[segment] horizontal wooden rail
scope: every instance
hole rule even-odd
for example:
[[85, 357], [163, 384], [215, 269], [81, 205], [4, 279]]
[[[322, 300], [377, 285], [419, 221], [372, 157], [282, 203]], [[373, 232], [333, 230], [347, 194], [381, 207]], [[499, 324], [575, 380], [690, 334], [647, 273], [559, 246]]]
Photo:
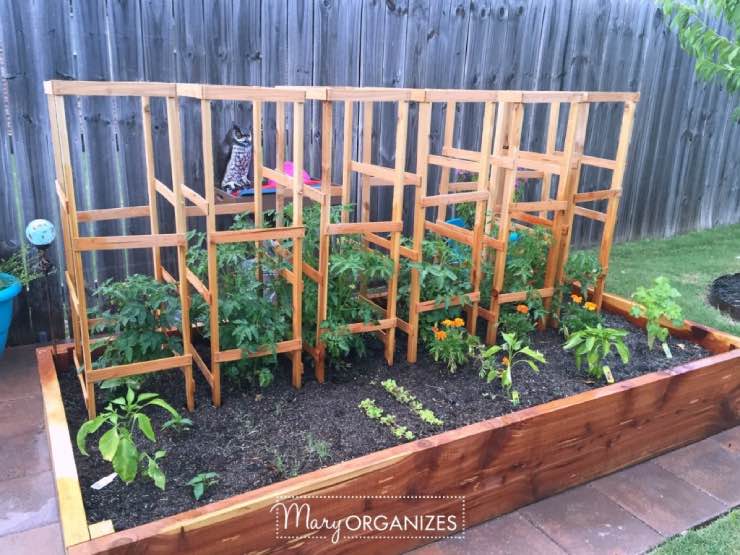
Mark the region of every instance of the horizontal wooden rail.
[[331, 235], [348, 234], [358, 234], [366, 232], [398, 232], [403, 230], [403, 222], [393, 222], [383, 221], [381, 222], [363, 222], [341, 223], [331, 224], [327, 226], [327, 234]]
[[[558, 211], [563, 211], [568, 209], [568, 201], [562, 201], [550, 200], [548, 201], [520, 202], [511, 203], [509, 208], [513, 211], [522, 212]], [[501, 207], [496, 205], [495, 212], [500, 213]]]
[[176, 234], [138, 235], [80, 237], [72, 240], [73, 248], [77, 251], [87, 251], [129, 249], [160, 247], [172, 247], [186, 245], [186, 239], [185, 234]]
[[448, 157], [437, 155], [429, 155], [427, 158], [428, 163], [434, 165], [446, 168], [453, 169], [464, 170], [473, 172], [477, 172], [480, 168], [480, 162], [469, 160]]
[[475, 192], [452, 193], [423, 197], [419, 200], [422, 207], [439, 206], [444, 206], [452, 204], [456, 204], [470, 202], [484, 201], [488, 199], [489, 193], [486, 191], [473, 191]]
[[485, 234], [482, 238], [483, 245], [488, 248], [491, 248], [497, 250], [502, 250], [505, 245], [505, 241], [486, 235]]
[[457, 181], [459, 182], [450, 182], [448, 185], [448, 190], [451, 192], [463, 192], [476, 191], [478, 186], [478, 181], [471, 181], [463, 182]]
[[308, 87], [292, 86], [284, 88], [291, 89], [305, 90], [306, 99], [317, 100], [352, 101], [390, 102], [407, 101], [421, 102], [424, 101], [426, 96], [424, 89], [397, 88], [383, 87]]
[[588, 209], [584, 207], [580, 206], [574, 206], [574, 212], [575, 214], [589, 219], [598, 221], [605, 222], [607, 217], [606, 213], [604, 213], [594, 210]]
[[[257, 358], [269, 355], [274, 353], [277, 354], [296, 351], [302, 349], [302, 339], [293, 339], [280, 342], [274, 345], [274, 349], [266, 346], [252, 352], [247, 353], [247, 358]], [[231, 349], [229, 350], [221, 351], [215, 354], [215, 360], [220, 363], [238, 361], [245, 357], [242, 349]]]
[[346, 327], [349, 332], [353, 334], [362, 333], [367, 333], [380, 331], [393, 328], [396, 326], [397, 318], [381, 319], [374, 323], [365, 323], [361, 322], [348, 324]]
[[97, 209], [77, 212], [77, 218], [79, 223], [120, 219], [146, 217], [150, 217], [150, 207], [147, 205], [139, 205], [141, 206], [122, 207], [103, 209]]
[[426, 229], [433, 232], [467, 245], [472, 246], [473, 242], [473, 232], [467, 229], [443, 222], [437, 222], [425, 221], [424, 224]]
[[323, 203], [324, 199], [326, 195], [321, 191], [310, 185], [306, 185], [304, 184], [302, 188], [302, 194], [306, 197], [318, 203]]
[[581, 164], [612, 170], [616, 169], [618, 163], [614, 160], [591, 156], [585, 155], [581, 155], [580, 160]]
[[321, 278], [320, 272], [309, 264], [303, 261], [302, 266], [303, 273], [308, 277], [315, 282], [319, 282]]
[[548, 219], [523, 212], [511, 211], [511, 218], [534, 225], [538, 225], [546, 227], [553, 227], [554, 223], [553, 221]]
[[440, 302], [433, 300], [424, 301], [417, 304], [417, 310], [422, 313], [444, 308], [447, 306], [458, 306], [464, 304], [465, 299], [471, 303], [480, 301], [480, 291], [475, 291], [463, 297], [458, 296], [454, 297], [446, 302]]
[[88, 373], [88, 379], [93, 382], [97, 382], [120, 377], [126, 377], [159, 371], [172, 369], [190, 365], [192, 361], [192, 356], [189, 354], [185, 355], [180, 355], [148, 361], [114, 366], [107, 368], [99, 369], [95, 369]]
[[[377, 235], [373, 233], [367, 232], [363, 234], [363, 238], [372, 243], [382, 247], [390, 251], [391, 247], [391, 243], [389, 239]], [[400, 255], [413, 261], [420, 261], [421, 255], [416, 253], [407, 247], [401, 246], [400, 245], [399, 250]]]
[[279, 240], [299, 238], [305, 235], [305, 227], [288, 227], [286, 228], [266, 228], [242, 230], [232, 230], [212, 232], [209, 237], [210, 242], [218, 244], [242, 242], [253, 242], [271, 240]]
[[620, 189], [606, 189], [608, 190], [603, 190], [579, 193], [575, 194], [573, 198], [576, 203], [589, 202], [620, 197], [622, 193]]
[[[355, 172], [375, 178], [375, 180], [371, 180], [371, 185], [379, 185], [394, 184], [396, 177], [396, 172], [394, 169], [367, 163], [353, 161], [350, 162], [350, 169]], [[408, 172], [404, 172], [403, 177], [404, 183], [417, 185], [421, 182], [419, 176]]]
[[275, 102], [303, 102], [306, 97], [305, 92], [299, 88], [263, 87], [256, 86], [193, 84], [178, 84], [177, 91], [179, 96], [210, 100], [223, 100]]
[[275, 182], [284, 187], [292, 188], [292, 177], [280, 171], [267, 167], [262, 167], [262, 172], [264, 177]]
[[[501, 293], [497, 297], [500, 303], [509, 303], [526, 301], [529, 291], [520, 291], [518, 292]], [[543, 288], [535, 291], [543, 298], [548, 298], [553, 296], [555, 289], [552, 287], [548, 288]]]
[[174, 97], [176, 93], [176, 84], [159, 82], [127, 82], [91, 81], [49, 80], [44, 82], [44, 90], [46, 94], [84, 96], [121, 96]]
[[255, 202], [234, 202], [232, 203], [216, 204], [214, 208], [214, 213], [217, 215], [231, 215], [245, 213], [245, 212], [250, 213], [254, 212], [255, 208]]

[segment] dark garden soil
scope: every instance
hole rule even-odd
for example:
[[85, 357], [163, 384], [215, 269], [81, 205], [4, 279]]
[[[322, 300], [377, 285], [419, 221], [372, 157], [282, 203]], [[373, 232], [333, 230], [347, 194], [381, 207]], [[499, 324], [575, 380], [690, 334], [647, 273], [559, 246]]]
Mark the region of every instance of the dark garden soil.
[[[576, 371], [573, 355], [562, 350], [562, 337], [554, 330], [535, 334], [532, 346], [542, 352], [548, 361], [537, 375], [524, 366], [515, 368], [514, 385], [521, 397], [521, 404], [514, 408], [499, 386], [488, 384], [478, 376], [478, 368], [470, 366], [452, 374], [423, 354], [415, 366], [405, 363], [405, 345], [400, 341], [396, 365], [390, 368], [384, 363], [380, 346], [346, 369], [328, 369], [326, 384], [315, 383], [310, 365], [306, 366], [304, 387], [300, 390], [291, 389], [286, 368], [262, 394], [224, 382], [222, 408], [216, 409], [210, 404], [210, 388], [197, 372], [196, 410], [190, 415], [194, 427], [185, 431], [166, 430], [157, 432], [157, 448], [168, 451], [161, 465], [167, 477], [166, 491], [160, 491], [146, 478], [127, 486], [117, 479], [98, 492], [90, 488], [93, 483], [112, 472], [110, 464], [103, 461], [97, 450], [97, 435], [88, 442], [90, 457], [74, 452], [89, 523], [112, 519], [115, 529], [121, 530], [401, 443], [384, 426], [368, 419], [357, 406], [364, 398], [372, 398], [420, 438], [605, 385], [591, 382], [585, 373]], [[669, 340], [674, 357], [667, 360], [658, 345], [650, 352], [643, 332], [617, 316], [606, 315], [605, 325], [629, 329], [626, 341], [633, 357], [626, 367], [615, 358], [609, 362], [616, 380], [623, 380], [708, 356], [712, 354], [692, 343]], [[391, 377], [417, 397], [445, 423], [440, 429], [425, 424], [383, 389], [379, 382]], [[72, 370], [60, 373], [60, 382], [72, 441], [86, 415], [77, 378]], [[157, 392], [184, 413], [184, 386], [181, 374], [173, 372], [152, 377], [142, 390]], [[187, 482], [200, 472], [218, 472], [219, 483], [209, 488], [201, 500], [195, 502]], [[165, 420], [163, 412], [158, 409], [147, 412], [159, 426]], [[104, 394], [98, 387], [99, 409], [104, 403]], [[155, 449], [147, 440], [141, 439], [153, 453]]]
[[740, 273], [721, 276], [712, 283], [710, 290], [709, 299], [710, 303], [721, 311], [726, 313], [736, 320], [740, 320]]

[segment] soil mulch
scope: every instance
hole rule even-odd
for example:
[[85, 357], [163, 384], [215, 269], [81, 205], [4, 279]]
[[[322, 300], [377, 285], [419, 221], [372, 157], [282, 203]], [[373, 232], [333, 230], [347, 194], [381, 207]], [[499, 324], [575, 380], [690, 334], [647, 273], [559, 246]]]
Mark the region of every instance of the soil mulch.
[[[357, 406], [364, 398], [371, 398], [421, 438], [605, 385], [591, 382], [584, 369], [577, 372], [572, 354], [562, 350], [563, 339], [554, 329], [534, 334], [533, 347], [544, 353], [547, 360], [537, 375], [524, 365], [515, 368], [514, 387], [519, 391], [521, 403], [514, 407], [497, 384], [487, 384], [472, 365], [451, 374], [421, 351], [419, 363], [412, 365], [405, 363], [405, 345], [400, 345], [392, 369], [385, 364], [380, 346], [345, 369], [328, 369], [326, 384], [315, 383], [310, 366], [306, 366], [304, 387], [297, 391], [290, 387], [288, 370], [278, 373], [275, 383], [261, 393], [227, 382], [223, 384], [223, 407], [216, 409], [210, 404], [210, 389], [197, 371], [196, 410], [188, 415], [184, 405], [184, 384], [179, 372], [161, 373], [149, 379], [142, 391], [155, 391], [194, 421], [191, 430], [159, 430], [167, 415], [158, 408], [148, 411], [157, 427], [157, 448], [143, 438], [141, 442], [151, 453], [158, 448], [168, 451], [161, 465], [167, 477], [166, 491], [158, 490], [149, 479], [140, 479], [127, 486], [117, 479], [99, 491], [90, 488], [93, 483], [112, 472], [110, 464], [102, 460], [97, 449], [97, 435], [88, 438], [89, 458], [74, 450], [88, 522], [112, 519], [115, 529], [122, 530], [401, 443], [384, 426], [368, 419]], [[615, 357], [608, 361], [617, 382], [711, 355], [708, 351], [692, 343], [669, 340], [674, 359], [666, 359], [658, 345], [650, 352], [643, 332], [620, 317], [605, 314], [605, 325], [630, 330], [625, 342], [631, 351], [631, 361], [625, 366]], [[390, 377], [396, 380], [445, 422], [439, 429], [425, 424], [381, 387], [380, 382]], [[77, 378], [72, 370], [60, 373], [60, 382], [72, 441], [86, 414]], [[208, 489], [200, 501], [194, 501], [188, 481], [200, 472], [218, 472], [219, 482]], [[104, 405], [106, 393], [97, 388], [99, 409]]]
[[710, 303], [721, 311], [727, 314], [735, 320], [740, 320], [740, 273], [735, 273], [722, 276], [718, 278], [713, 282], [710, 290], [709, 299]]

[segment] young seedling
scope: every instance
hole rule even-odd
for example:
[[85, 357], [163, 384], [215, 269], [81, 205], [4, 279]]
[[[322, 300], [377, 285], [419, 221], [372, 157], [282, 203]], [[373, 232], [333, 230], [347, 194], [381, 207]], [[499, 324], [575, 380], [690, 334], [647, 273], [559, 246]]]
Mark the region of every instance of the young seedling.
[[633, 306], [630, 312], [632, 316], [647, 318], [646, 326], [648, 345], [651, 350], [656, 339], [661, 341], [663, 350], [667, 358], [672, 358], [672, 354], [667, 343], [669, 333], [667, 328], [661, 326], [661, 319], [665, 318], [678, 326], [683, 325], [683, 316], [681, 307], [673, 300], [681, 296], [679, 292], [671, 286], [667, 278], [660, 276], [654, 280], [654, 286], [648, 289], [639, 286], [632, 296], [639, 305]]
[[[520, 399], [518, 391], [513, 389], [512, 370], [516, 364], [528, 364], [533, 371], [538, 372], [539, 368], [536, 363], [546, 363], [544, 356], [538, 351], [534, 351], [523, 343], [515, 334], [503, 333], [502, 336], [504, 341], [503, 345], [495, 345], [483, 351], [481, 357], [481, 369], [480, 374], [489, 384], [498, 378], [513, 404], [517, 405]], [[501, 361], [497, 363], [496, 356], [500, 353], [504, 354]]]
[[441, 426], [445, 423], [434, 415], [433, 411], [424, 408], [423, 404], [405, 388], [398, 385], [393, 379], [388, 379], [380, 383], [384, 389], [390, 394], [399, 402], [406, 405], [424, 422], [433, 426]]
[[308, 434], [307, 439], [307, 447], [309, 452], [317, 456], [318, 460], [322, 463], [330, 458], [330, 451], [328, 443], [325, 441], [314, 438], [312, 434]]
[[629, 333], [624, 330], [609, 328], [603, 328], [600, 324], [595, 327], [589, 327], [571, 334], [568, 340], [562, 347], [566, 350], [573, 350], [575, 355], [577, 368], [580, 370], [585, 357], [589, 374], [597, 379], [604, 377], [608, 383], [613, 383], [614, 379], [611, 370], [607, 364], [601, 364], [614, 348], [625, 365], [629, 360], [629, 351], [622, 339]]
[[202, 497], [208, 487], [214, 485], [218, 482], [219, 474], [215, 472], [206, 472], [198, 474], [189, 481], [186, 485], [192, 486], [193, 497], [198, 500]]
[[395, 416], [391, 414], [385, 414], [384, 410], [376, 405], [374, 400], [367, 398], [362, 401], [358, 406], [371, 420], [376, 420], [385, 426], [389, 427], [392, 434], [399, 439], [413, 440], [416, 436], [407, 427], [398, 425]]
[[87, 421], [79, 428], [76, 438], [77, 446], [83, 455], [88, 456], [86, 449], [86, 438], [107, 423], [109, 429], [99, 438], [98, 447], [104, 460], [111, 462], [114, 470], [122, 481], [128, 484], [134, 481], [141, 465], [146, 464], [146, 475], [153, 480], [157, 487], [164, 490], [166, 478], [157, 461], [166, 454], [160, 450], [155, 452], [153, 456], [144, 451], [136, 442], [135, 431], [136, 427], [150, 442], [157, 442], [150, 418], [142, 410], [149, 406], [156, 406], [165, 410], [175, 418], [179, 417], [177, 411], [155, 393], [142, 393], [137, 396], [133, 390], [128, 389], [126, 396], [113, 399], [95, 419]]

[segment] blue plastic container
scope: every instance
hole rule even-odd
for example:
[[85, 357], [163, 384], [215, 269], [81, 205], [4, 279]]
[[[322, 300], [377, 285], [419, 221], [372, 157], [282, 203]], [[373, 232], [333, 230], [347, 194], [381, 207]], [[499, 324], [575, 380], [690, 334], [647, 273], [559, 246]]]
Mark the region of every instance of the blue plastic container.
[[3, 354], [6, 346], [8, 332], [11, 322], [13, 314], [13, 302], [15, 297], [21, 292], [22, 288], [20, 281], [15, 277], [9, 274], [0, 273], [0, 281], [5, 282], [11, 282], [11, 284], [0, 290], [0, 357]]

